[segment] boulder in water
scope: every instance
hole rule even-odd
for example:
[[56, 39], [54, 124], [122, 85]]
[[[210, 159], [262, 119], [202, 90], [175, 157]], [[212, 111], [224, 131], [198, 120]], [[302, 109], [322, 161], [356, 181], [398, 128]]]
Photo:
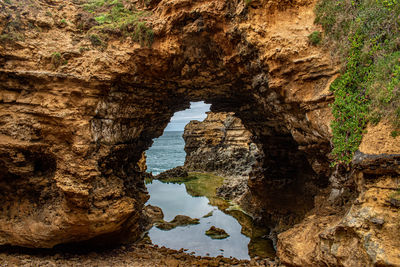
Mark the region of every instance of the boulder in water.
[[171, 230], [179, 226], [185, 226], [189, 225], [200, 224], [199, 219], [195, 218], [191, 218], [191, 217], [183, 215], [177, 215], [171, 222], [167, 222], [163, 221], [156, 224], [156, 227], [162, 230]]
[[218, 228], [214, 226], [211, 226], [209, 230], [207, 230], [205, 234], [213, 239], [224, 239], [228, 237], [229, 237], [229, 235], [224, 229]]
[[162, 209], [160, 207], [149, 205], [147, 205], [144, 210], [144, 212], [151, 221], [153, 223], [163, 220], [164, 216]]

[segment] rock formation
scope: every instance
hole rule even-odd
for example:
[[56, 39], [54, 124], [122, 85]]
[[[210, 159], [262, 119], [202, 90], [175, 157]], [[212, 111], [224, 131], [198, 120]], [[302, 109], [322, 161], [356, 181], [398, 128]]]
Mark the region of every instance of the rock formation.
[[188, 173], [186, 169], [181, 166], [180, 166], [173, 168], [174, 169], [167, 170], [155, 176], [154, 178], [160, 180], [167, 180], [173, 178], [184, 178], [188, 177]]
[[[398, 144], [385, 150], [384, 146], [376, 147], [375, 154], [363, 154], [363, 149], [371, 146], [366, 143], [385, 140], [390, 143], [389, 134], [381, 124], [380, 127], [369, 127], [377, 136], [371, 137], [369, 133], [364, 139], [353, 161], [354, 167], [353, 173], [346, 175], [338, 175], [331, 177], [332, 187], [329, 195], [317, 201], [320, 206], [300, 223], [278, 236], [278, 256], [283, 263], [299, 266], [321, 265], [334, 266], [395, 266], [400, 265], [399, 249], [400, 241], [396, 236], [400, 234], [399, 207], [395, 203], [400, 197], [395, 193], [399, 191], [400, 155], [386, 153], [395, 149]], [[352, 189], [360, 194], [351, 194]], [[383, 128], [383, 132], [376, 128]], [[329, 204], [322, 205], [323, 201]]]
[[218, 228], [214, 226], [211, 226], [205, 233], [206, 235], [211, 237], [213, 239], [224, 239], [228, 237], [229, 237], [229, 235], [224, 229]]
[[201, 122], [197, 121], [191, 121], [185, 128], [184, 134], [186, 158], [185, 161], [185, 168], [192, 171], [199, 171], [216, 172], [225, 176], [244, 176], [248, 177], [253, 165], [255, 164], [259, 153], [258, 147], [251, 140], [252, 135], [244, 126], [239, 118], [234, 117], [234, 113], [218, 113], [208, 112], [205, 120]]
[[[52, 247], [58, 244], [83, 241], [118, 242], [122, 239], [137, 239], [142, 233], [140, 217], [147, 197], [142, 164], [138, 165], [143, 153], [151, 144], [153, 138], [160, 136], [174, 113], [189, 107], [189, 102], [205, 100], [214, 112], [234, 112], [252, 134], [261, 155], [248, 179], [253, 201], [262, 222], [281, 225], [281, 230], [290, 228], [294, 223], [302, 223], [279, 235], [278, 254], [284, 262], [292, 265], [315, 264], [362, 265], [366, 263], [398, 265], [398, 222], [393, 219], [399, 208], [386, 205], [382, 198], [393, 189], [379, 189], [386, 183], [393, 188], [397, 187], [399, 149], [367, 157], [353, 170], [339, 170], [334, 177], [329, 164], [331, 114], [329, 104], [333, 99], [328, 87], [338, 74], [338, 66], [323, 47], [309, 45], [308, 35], [319, 28], [314, 23], [313, 0], [278, 1], [272, 0], [199, 0], [169, 0], [151, 1], [147, 20], [153, 29], [154, 41], [150, 47], [142, 45], [132, 36], [125, 37], [118, 29], [108, 32], [107, 39], [98, 41], [89, 29], [97, 23], [92, 14], [82, 8], [83, 1], [40, 0], [0, 1], [0, 244], [34, 247]], [[319, 221], [323, 212], [338, 219], [338, 223]], [[371, 207], [378, 212], [374, 215], [363, 212]], [[392, 167], [390, 172], [384, 172], [386, 162]], [[345, 204], [332, 208], [334, 201]], [[354, 257], [354, 250], [361, 256]]]
[[192, 218], [188, 216], [184, 215], [176, 215], [173, 220], [169, 222], [163, 221], [163, 220], [156, 223], [155, 226], [160, 229], [166, 231], [174, 229], [177, 227], [182, 226], [192, 225], [199, 224], [200, 222], [198, 218]]
[[232, 201], [241, 206], [248, 212], [252, 212], [250, 196], [248, 185], [248, 180], [253, 167], [261, 156], [261, 153], [257, 146], [252, 140], [254, 138], [251, 133], [247, 130], [239, 118], [235, 117], [232, 112], [221, 112], [217, 113], [209, 112], [206, 118], [202, 122], [196, 121], [191, 121], [185, 128], [184, 134], [186, 158], [185, 161], [185, 168], [191, 171], [195, 171], [214, 172], [225, 177], [224, 184], [216, 190], [219, 196]]

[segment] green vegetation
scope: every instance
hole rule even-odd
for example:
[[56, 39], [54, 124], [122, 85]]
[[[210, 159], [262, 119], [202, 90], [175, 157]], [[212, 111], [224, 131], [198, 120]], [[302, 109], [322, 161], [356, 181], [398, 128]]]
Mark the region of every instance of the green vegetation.
[[245, 0], [245, 5], [248, 6], [252, 1], [253, 0]]
[[333, 46], [331, 50], [338, 51], [344, 67], [341, 75], [331, 86], [335, 99], [332, 108], [334, 119], [332, 123], [333, 137], [332, 141], [334, 146], [332, 153], [336, 160], [335, 164], [347, 164], [351, 161], [353, 154], [358, 148], [367, 122], [377, 123], [383, 118], [392, 122], [395, 129], [400, 129], [400, 0], [343, 0], [339, 1], [321, 0], [316, 7], [316, 23], [321, 24], [325, 31], [325, 43]]
[[208, 173], [201, 173], [193, 172], [189, 174], [188, 178], [193, 177], [193, 179], [188, 180], [185, 184], [187, 191], [190, 195], [195, 197], [198, 196], [204, 196], [210, 199], [211, 198], [216, 197], [216, 189], [222, 185], [224, 180], [224, 178], [220, 176], [218, 176]]
[[395, 137], [400, 136], [400, 131], [396, 130], [395, 130], [391, 132], [391, 136], [394, 138], [397, 138]]
[[61, 65], [66, 65], [68, 64], [68, 60], [65, 60], [62, 55], [58, 52], [54, 52], [51, 56], [51, 62], [55, 68], [57, 68]]
[[22, 37], [19, 35], [12, 33], [4, 33], [6, 34], [1, 34], [0, 37], [0, 42], [13, 41], [17, 41], [21, 39]]
[[11, 19], [7, 20], [1, 32], [0, 33], [0, 43], [10, 43], [20, 41], [24, 41], [25, 37], [24, 33], [26, 29], [26, 25], [24, 25], [21, 19], [21, 15], [18, 13]]
[[315, 31], [308, 36], [309, 40], [309, 42], [313, 45], [318, 45], [321, 41], [321, 33], [319, 31]]
[[89, 37], [89, 39], [91, 42], [93, 46], [101, 46], [102, 44], [102, 42], [99, 36], [95, 34], [91, 34]]
[[[159, 180], [164, 183], [170, 183], [185, 184], [186, 190], [188, 194], [194, 197], [204, 196], [208, 198], [210, 202], [210, 204], [216, 206], [222, 210], [227, 209], [230, 205], [227, 201], [221, 198], [216, 196], [216, 192], [217, 188], [223, 184], [224, 178], [210, 173], [190, 172], [187, 177], [175, 177]], [[147, 185], [147, 183], [151, 183], [150, 178], [145, 181]]]
[[[188, 176], [183, 178], [178, 177], [159, 180], [159, 182], [185, 184], [187, 192], [194, 197], [204, 196], [208, 198], [211, 205], [218, 207], [223, 212], [232, 216], [238, 221], [242, 228], [241, 233], [251, 238], [249, 245], [249, 253], [255, 257], [260, 255], [273, 258], [276, 255], [271, 240], [264, 238], [269, 233], [269, 229], [257, 226], [253, 223], [253, 219], [248, 215], [237, 205], [233, 204], [228, 201], [218, 197], [216, 193], [218, 187], [219, 187], [223, 184], [224, 178], [210, 173], [190, 172]], [[162, 220], [155, 224], [159, 229], [166, 230], [172, 229], [177, 226]], [[214, 231], [209, 231], [215, 229], [209, 229], [208, 235], [213, 238], [211, 235], [217, 234], [216, 238], [224, 238], [224, 232], [220, 237], [217, 229], [217, 233]], [[213, 211], [212, 211], [202, 217], [205, 218], [213, 216]], [[146, 179], [146, 184], [151, 183], [151, 179]], [[174, 219], [174, 223], [178, 220]]]
[[150, 47], [154, 40], [154, 35], [153, 31], [149, 28], [147, 27], [145, 22], [138, 22], [132, 35], [132, 39], [136, 42], [140, 43], [143, 46], [147, 45], [146, 46]]
[[153, 30], [148, 25], [147, 19], [150, 14], [149, 12], [134, 10], [129, 10], [125, 8], [121, 0], [90, 0], [89, 2], [83, 5], [84, 10], [90, 13], [92, 13], [98, 25], [93, 27], [90, 31], [98, 31], [104, 33], [112, 33], [121, 34], [124, 36], [131, 36], [134, 41], [139, 43], [143, 46], [149, 46], [153, 43], [154, 35]]
[[62, 62], [62, 57], [60, 53], [58, 52], [54, 52], [56, 53], [53, 53], [51, 57], [51, 61], [54, 66], [55, 67], [57, 68]]
[[166, 183], [170, 183], [185, 184], [188, 192], [192, 196], [205, 196], [209, 198], [216, 196], [216, 189], [223, 184], [224, 178], [210, 173], [190, 172], [187, 177], [172, 177], [160, 180], [161, 182]]
[[89, 51], [91, 49], [88, 47], [82, 47], [82, 45], [79, 49], [80, 53], [82, 53], [86, 51]]
[[60, 22], [62, 24], [67, 25], [67, 20], [65, 19], [61, 19]]

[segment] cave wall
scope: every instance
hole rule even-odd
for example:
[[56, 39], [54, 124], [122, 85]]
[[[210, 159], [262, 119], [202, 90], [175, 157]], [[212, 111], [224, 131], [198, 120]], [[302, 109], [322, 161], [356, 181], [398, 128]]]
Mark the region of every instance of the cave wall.
[[[10, 6], [2, 3], [0, 22], [2, 28], [12, 19], [19, 18], [22, 28], [32, 23], [37, 27], [24, 32], [24, 39], [0, 44], [0, 79], [0, 191], [3, 210], [0, 215], [0, 243], [32, 247], [51, 247], [58, 244], [112, 236], [115, 242], [119, 236], [137, 239], [140, 235], [140, 221], [143, 205], [147, 198], [141, 170], [137, 163], [154, 138], [160, 136], [174, 112], [188, 108], [190, 102], [203, 100], [212, 105], [211, 110], [217, 112], [234, 112], [252, 134], [256, 137], [254, 141], [264, 154], [251, 175], [250, 184], [261, 220], [279, 222], [284, 218], [284, 224], [291, 224], [303, 216], [313, 205], [312, 201], [319, 188], [325, 186], [330, 171], [327, 157], [330, 135], [329, 122], [331, 117], [328, 104], [333, 100], [328, 88], [338, 70], [325, 50], [310, 45], [307, 36], [317, 28], [313, 23], [313, 1], [253, 1], [249, 6], [241, 1], [184, 1], [162, 0], [153, 8], [151, 21], [156, 38], [151, 48], [143, 47], [129, 39], [110, 36], [106, 47], [98, 48], [92, 46], [86, 32], [79, 31], [74, 23], [82, 10], [76, 3], [53, 0], [49, 3], [29, 8], [23, 0]], [[68, 60], [66, 64], [55, 67], [51, 59], [56, 51]], [[72, 23], [61, 28], [55, 21], [62, 16]], [[49, 10], [55, 15], [52, 20], [45, 15]]]

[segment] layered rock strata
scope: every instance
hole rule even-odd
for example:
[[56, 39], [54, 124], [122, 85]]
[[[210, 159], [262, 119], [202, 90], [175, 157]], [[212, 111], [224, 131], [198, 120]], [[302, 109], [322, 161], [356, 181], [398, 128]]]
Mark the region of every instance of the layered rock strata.
[[[329, 123], [331, 118], [329, 103], [333, 100], [328, 86], [336, 76], [338, 68], [323, 47], [309, 45], [308, 34], [321, 29], [314, 25], [313, 0], [284, 1], [264, 0], [243, 1], [213, 0], [172, 0], [150, 1], [148, 19], [155, 35], [151, 47], [142, 46], [116, 29], [98, 47], [88, 27], [96, 22], [92, 14], [82, 8], [83, 1], [39, 0], [1, 1], [0, 4], [0, 187], [0, 244], [34, 247], [52, 247], [58, 244], [88, 240], [105, 243], [116, 242], [123, 238], [137, 239], [142, 233], [140, 219], [147, 196], [142, 163], [138, 163], [154, 138], [160, 136], [174, 113], [189, 107], [191, 101], [206, 101], [214, 112], [234, 112], [252, 134], [261, 154], [250, 175], [249, 184], [255, 205], [262, 221], [291, 226], [315, 208], [314, 200], [330, 183], [345, 189], [346, 181], [329, 179], [332, 171], [329, 167], [330, 133]], [[299, 255], [284, 261], [290, 264], [315, 261], [311, 254], [298, 254], [293, 244], [307, 240], [296, 227], [290, 232], [281, 234], [278, 255]], [[336, 245], [324, 250], [318, 262], [327, 261], [335, 252]], [[338, 264], [349, 265], [349, 253], [336, 254]], [[317, 234], [324, 227], [319, 225], [312, 244], [320, 244], [324, 238]], [[349, 189], [349, 206], [358, 193], [354, 187]], [[331, 237], [341, 244], [343, 234], [339, 230]], [[357, 247], [365, 251], [378, 251], [380, 246]], [[351, 242], [362, 243], [362, 235], [357, 232]], [[394, 235], [396, 228], [391, 228], [383, 236]], [[337, 215], [343, 214], [343, 208], [331, 212]], [[54, 64], [60, 54], [61, 64]], [[127, 8], [137, 2], [125, 3]]]
[[208, 112], [206, 118], [203, 122], [195, 121], [191, 121], [185, 128], [184, 135], [186, 157], [184, 167], [191, 171], [200, 171], [215, 172], [225, 176], [243, 176], [248, 177], [260, 153], [256, 144], [251, 141], [252, 134], [246, 129], [239, 118], [234, 117], [234, 113], [226, 113], [222, 112], [218, 113]]

